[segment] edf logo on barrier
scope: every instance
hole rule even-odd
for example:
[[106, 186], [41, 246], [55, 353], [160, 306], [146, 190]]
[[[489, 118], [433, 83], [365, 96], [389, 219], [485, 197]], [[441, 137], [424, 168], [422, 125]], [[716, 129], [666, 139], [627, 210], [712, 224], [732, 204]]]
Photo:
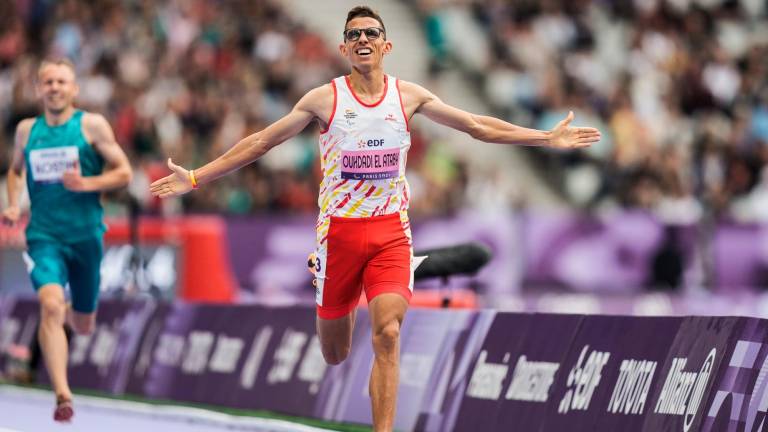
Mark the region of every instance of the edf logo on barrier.
[[558, 413], [563, 414], [567, 413], [571, 410], [587, 410], [595, 390], [601, 380], [601, 372], [611, 356], [609, 352], [595, 351], [589, 352], [589, 345], [585, 345], [582, 350], [576, 364], [571, 370], [568, 376], [566, 384], [567, 391], [559, 404]]

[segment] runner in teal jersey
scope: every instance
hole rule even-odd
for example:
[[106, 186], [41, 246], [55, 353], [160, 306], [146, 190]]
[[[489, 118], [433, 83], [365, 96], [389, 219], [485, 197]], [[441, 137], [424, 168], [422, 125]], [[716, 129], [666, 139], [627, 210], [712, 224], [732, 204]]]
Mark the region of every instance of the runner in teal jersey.
[[[3, 212], [3, 219], [8, 223], [16, 223], [21, 215], [18, 204], [24, 173], [31, 204], [29, 223], [26, 230], [27, 246], [26, 259], [32, 283], [39, 297], [41, 320], [38, 336], [57, 401], [54, 417], [56, 421], [69, 421], [73, 414], [71, 394], [66, 375], [68, 348], [63, 326], [66, 320], [77, 333], [90, 334], [94, 328], [99, 287], [104, 227], [100, 195], [102, 191], [123, 187], [130, 181], [132, 174], [128, 159], [116, 141], [111, 127], [102, 115], [77, 110], [72, 103], [78, 92], [74, 67], [68, 60], [44, 61], [38, 71], [37, 92], [43, 103], [44, 115], [24, 120], [17, 125], [12, 164], [7, 176], [8, 206]], [[72, 306], [66, 305], [64, 289], [69, 284]]]

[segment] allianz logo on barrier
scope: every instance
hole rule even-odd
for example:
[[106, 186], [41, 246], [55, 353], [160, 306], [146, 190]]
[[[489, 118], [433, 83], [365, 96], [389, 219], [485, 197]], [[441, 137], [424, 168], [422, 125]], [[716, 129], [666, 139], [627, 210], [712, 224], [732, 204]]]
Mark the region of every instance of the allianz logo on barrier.
[[697, 413], [711, 375], [716, 355], [716, 349], [712, 348], [702, 365], [699, 372], [687, 372], [683, 370], [687, 363], [688, 359], [684, 357], [674, 358], [655, 407], [654, 412], [659, 414], [684, 415], [684, 432], [689, 430]]

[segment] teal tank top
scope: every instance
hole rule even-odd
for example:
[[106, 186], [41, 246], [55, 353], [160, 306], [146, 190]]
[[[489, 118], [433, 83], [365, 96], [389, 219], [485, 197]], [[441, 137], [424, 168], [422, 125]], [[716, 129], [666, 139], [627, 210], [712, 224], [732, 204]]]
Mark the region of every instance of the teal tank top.
[[100, 201], [100, 192], [75, 192], [67, 190], [61, 181], [62, 173], [78, 166], [83, 177], [102, 174], [104, 161], [100, 154], [87, 142], [82, 130], [83, 111], [76, 110], [72, 117], [64, 124], [56, 126], [48, 126], [43, 115], [39, 116], [32, 127], [24, 152], [27, 175], [26, 179], [31, 205], [30, 221], [26, 230], [27, 240], [52, 240], [67, 243], [74, 243], [92, 237], [102, 235], [106, 228], [103, 223], [103, 211]]

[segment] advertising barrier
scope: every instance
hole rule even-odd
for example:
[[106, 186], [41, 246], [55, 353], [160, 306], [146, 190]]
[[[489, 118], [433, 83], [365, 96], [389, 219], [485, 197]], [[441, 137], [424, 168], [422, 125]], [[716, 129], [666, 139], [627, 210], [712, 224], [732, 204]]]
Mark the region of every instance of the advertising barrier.
[[[409, 312], [402, 329], [400, 347], [401, 355], [399, 393], [396, 409], [398, 413], [394, 427], [398, 430], [412, 430], [423, 411], [429, 412], [433, 403], [440, 403], [450, 383], [450, 377], [454, 363], [464, 355], [465, 341], [477, 318], [477, 313], [472, 311], [457, 311], [447, 314], [442, 311], [414, 309]], [[344, 379], [345, 383], [344, 392], [332, 413], [330, 419], [343, 422], [362, 423], [370, 422], [371, 414], [371, 403], [368, 391], [369, 376], [373, 360], [370, 325], [362, 326], [360, 322], [357, 326], [364, 329], [353, 342], [354, 348]]]
[[545, 315], [497, 314], [473, 363], [470, 381], [460, 408], [454, 430], [493, 430], [503, 421], [510, 419], [523, 430], [537, 430], [542, 422], [555, 379], [560, 372], [562, 360], [568, 353], [574, 336], [582, 322], [583, 317], [578, 315]]
[[724, 359], [735, 343], [733, 336], [739, 328], [740, 319], [729, 317], [688, 317], [683, 320], [668, 353], [660, 374], [663, 384], [655, 388], [651, 395], [651, 403], [645, 416], [643, 431], [698, 431], [716, 392], [712, 391], [719, 378], [722, 367], [729, 365]]
[[0, 316], [0, 375], [4, 374], [10, 366], [9, 362], [11, 358], [9, 351], [13, 346], [19, 346], [26, 347], [30, 346], [36, 335], [39, 312], [39, 307], [36, 301], [31, 298], [19, 297], [5, 297], [3, 301]]
[[768, 331], [768, 321], [750, 318], [741, 318], [738, 330], [732, 336], [733, 348], [725, 356], [723, 362], [725, 366], [721, 367], [721, 376], [716, 380], [711, 393], [710, 401], [705, 410], [701, 430], [705, 432], [725, 430], [751, 431], [764, 429], [768, 407], [768, 346], [766, 335]]
[[314, 403], [326, 366], [319, 348], [314, 325], [314, 310], [310, 308], [269, 308], [261, 306], [221, 306], [179, 303], [156, 313], [149, 321], [138, 359], [131, 373], [128, 389], [131, 393], [157, 398], [218, 405], [240, 408], [256, 408], [307, 416], [314, 415]]
[[[768, 320], [752, 318], [722, 317], [643, 317], [502, 313], [490, 311], [412, 309], [401, 331], [401, 361], [396, 429], [407, 431], [473, 431], [484, 430], [579, 431], [608, 430], [636, 431], [762, 431], [768, 411]], [[339, 366], [326, 366], [315, 334], [314, 311], [311, 307], [268, 307], [264, 305], [222, 305], [110, 300], [101, 305], [95, 334], [73, 338], [68, 369], [73, 387], [235, 408], [267, 410], [292, 415], [368, 425], [371, 419], [368, 379], [373, 360], [369, 315], [365, 309], [359, 310], [350, 357]], [[0, 349], [32, 343], [38, 319], [38, 304], [32, 299], [4, 297], [0, 301]], [[7, 367], [5, 355], [0, 360], [0, 371]]]
[[[71, 387], [93, 389], [120, 395], [125, 392], [128, 372], [133, 363], [142, 333], [137, 329], [142, 329], [155, 307], [154, 302], [138, 301], [128, 303], [115, 300], [105, 300], [100, 303], [98, 311], [96, 328], [92, 334], [88, 335], [73, 334], [69, 346], [68, 374]], [[46, 374], [42, 373], [39, 378], [47, 382], [48, 378]], [[43, 367], [41, 372], [46, 372]]]
[[569, 350], [563, 361], [561, 373], [557, 376], [542, 424], [543, 430], [610, 430], [641, 431], [643, 417], [653, 408], [649, 406], [653, 391], [660, 381], [661, 370], [682, 319], [651, 317], [639, 319], [632, 317], [600, 316], [585, 316], [573, 339]]

